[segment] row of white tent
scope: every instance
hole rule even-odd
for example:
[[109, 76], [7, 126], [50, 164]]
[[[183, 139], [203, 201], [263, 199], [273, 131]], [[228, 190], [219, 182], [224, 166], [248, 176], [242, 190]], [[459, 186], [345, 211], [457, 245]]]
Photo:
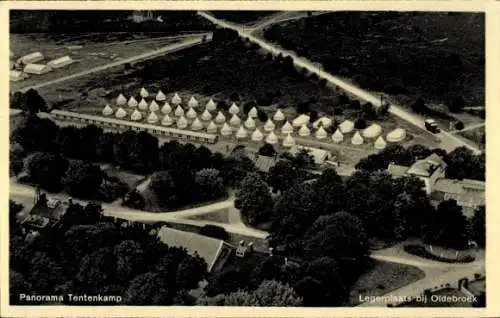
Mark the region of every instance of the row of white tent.
[[[21, 63], [26, 66], [31, 64], [40, 65], [45, 65], [43, 64], [38, 64], [46, 58], [41, 52], [35, 52], [28, 54], [21, 57], [16, 62]], [[47, 66], [53, 69], [62, 68], [75, 62], [70, 56], [67, 55], [65, 56], [53, 59], [46, 63], [46, 67]], [[10, 58], [14, 57], [13, 56], [12, 50], [10, 56]]]

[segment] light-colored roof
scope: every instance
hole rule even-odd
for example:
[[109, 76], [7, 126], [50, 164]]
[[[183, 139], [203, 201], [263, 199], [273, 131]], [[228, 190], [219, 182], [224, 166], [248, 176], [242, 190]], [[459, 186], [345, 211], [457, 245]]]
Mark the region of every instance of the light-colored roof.
[[201, 119], [205, 121], [208, 121], [212, 119], [212, 116], [210, 112], [206, 109], [205, 109], [201, 116]]
[[119, 107], [115, 113], [115, 117], [120, 119], [125, 117], [127, 114], [125, 110], [121, 107]]
[[160, 108], [156, 101], [154, 100], [150, 103], [149, 108], [149, 109], [151, 112], [155, 112], [159, 110]]
[[132, 96], [133, 97], [130, 97], [128, 102], [128, 106], [132, 107], [136, 107], [138, 104], [137, 100]]
[[142, 115], [141, 112], [139, 112], [136, 108], [136, 111], [135, 109], [131, 115], [131, 120], [136, 121], [140, 120], [142, 119]]
[[149, 93], [143, 86], [140, 91], [140, 96], [144, 98], [147, 98], [149, 95]]
[[229, 125], [235, 126], [239, 126], [241, 123], [241, 121], [239, 117], [235, 114], [231, 117], [231, 118], [229, 122], [231, 124]]
[[9, 75], [11, 80], [21, 80], [25, 78], [26, 76], [26, 74], [22, 72], [15, 70], [11, 70]]
[[221, 131], [221, 135], [226, 136], [228, 136], [232, 134], [232, 130], [230, 126], [226, 123], [224, 123], [223, 128], [222, 126], [220, 133]]
[[147, 120], [147, 122], [153, 124], [153, 123], [157, 123], [159, 120], [159, 119], [155, 112], [151, 112], [148, 117]]
[[191, 129], [197, 131], [195, 130], [199, 130], [203, 129], [203, 125], [199, 119], [197, 117], [193, 122], [191, 126]]
[[187, 118], [193, 119], [197, 117], [197, 113], [194, 109], [190, 107], [186, 114]]
[[339, 130], [341, 129], [337, 129], [332, 135], [332, 140], [337, 143], [338, 143], [342, 142], [344, 137], [341, 131]]
[[179, 93], [174, 93], [174, 97], [173, 95], [171, 102], [173, 103], [171, 104], [178, 105], [182, 102], [182, 100], [178, 94]]
[[450, 179], [440, 178], [436, 182], [432, 190], [436, 192], [441, 192], [445, 194], [445, 200], [450, 199], [454, 199], [460, 204], [466, 202], [471, 205], [476, 206], [485, 205], [485, 197], [484, 182], [478, 181], [476, 182], [484, 184], [482, 189], [472, 189], [467, 186], [468, 181], [462, 180], [454, 180]]
[[236, 134], [236, 138], [241, 139], [246, 138], [248, 135], [247, 131], [245, 130], [243, 126], [240, 126], [240, 127]]
[[35, 63], [40, 61], [44, 59], [44, 55], [40, 52], [34, 52], [23, 56], [18, 59], [18, 61], [20, 61], [24, 64]]
[[266, 132], [270, 132], [274, 130], [275, 129], [275, 125], [273, 121], [269, 118], [268, 119], [264, 125], [264, 129]]
[[262, 133], [259, 129], [256, 129], [252, 134], [251, 139], [254, 141], [262, 141], [263, 137], [264, 137]]
[[167, 114], [166, 113], [162, 120], [161, 124], [165, 126], [169, 126], [173, 124], [173, 121], [171, 117]]
[[380, 150], [384, 149], [385, 148], [387, 144], [382, 136], [379, 136], [375, 142], [374, 144], [374, 148]]
[[188, 122], [184, 116], [181, 116], [177, 121], [177, 128], [182, 129], [184, 129], [188, 126]]
[[237, 114], [238, 114], [240, 110], [238, 106], [237, 107], [236, 103], [232, 103], [232, 104], [229, 109], [229, 113], [234, 114], [232, 115]]
[[125, 105], [127, 102], [127, 100], [125, 96], [121, 93], [120, 93], [116, 100], [116, 104], [122, 106], [120, 105]]
[[156, 96], [156, 100], [159, 101], [165, 101], [166, 99], [166, 95], [160, 90], [159, 90]]
[[331, 154], [330, 152], [322, 149], [312, 147], [308, 147], [300, 145], [296, 145], [291, 148], [289, 152], [295, 155], [296, 154], [302, 150], [307, 150], [313, 157], [315, 164], [323, 164], [324, 162]]
[[404, 176], [405, 176], [407, 171], [408, 171], [409, 167], [393, 164], [389, 164], [387, 170], [390, 175], [397, 178]]
[[170, 114], [172, 111], [172, 109], [169, 103], [168, 102], [164, 102], [166, 103], [162, 106], [161, 110], [163, 114]]
[[71, 64], [75, 62], [74, 61], [71, 57], [66, 55], [66, 56], [61, 57], [56, 59], [54, 59], [48, 62], [47, 65], [53, 68], [61, 68], [63, 67]]
[[249, 129], [254, 129], [256, 125], [254, 119], [250, 116], [248, 116], [248, 117], [244, 123], [244, 126]]
[[226, 118], [222, 112], [220, 111], [219, 111], [215, 118], [215, 122], [220, 124], [225, 123], [226, 119]]
[[211, 121], [207, 127], [207, 132], [212, 133], [213, 133], [217, 132], [217, 128], [218, 129], [216, 124], [212, 121]]
[[345, 134], [351, 132], [354, 128], [354, 124], [353, 122], [349, 120], [346, 120], [340, 124], [339, 127], [340, 131]]
[[310, 119], [310, 117], [304, 114], [301, 114], [293, 120], [292, 125], [295, 127], [300, 127], [309, 123]]
[[333, 122], [331, 118], [327, 117], [321, 117], [313, 123], [313, 127], [316, 129], [320, 126], [322, 126], [324, 128], [329, 128], [332, 124]]
[[26, 73], [31, 74], [42, 74], [50, 72], [52, 69], [48, 66], [43, 64], [39, 64], [31, 63], [25, 66], [23, 71]]
[[190, 101], [189, 99], [188, 105], [189, 107], [194, 108], [198, 106], [199, 104], [197, 100], [194, 96], [191, 96]]
[[365, 129], [363, 131], [363, 137], [368, 138], [375, 138], [379, 136], [382, 132], [382, 129], [380, 125], [374, 123]]
[[141, 110], [146, 110], [148, 109], [148, 105], [147, 101], [143, 98], [142, 98], [138, 105], [138, 108]]
[[207, 270], [211, 271], [219, 256], [224, 243], [224, 241], [190, 232], [187, 232], [174, 229], [163, 226], [158, 232], [158, 236], [160, 241], [171, 247], [185, 248], [190, 255], [194, 255], [196, 254], [203, 258], [207, 264]]
[[280, 110], [282, 109], [278, 109], [275, 113], [273, 117], [273, 120], [277, 121], [281, 121], [285, 120], [285, 117], [282, 111]]
[[175, 110], [174, 113], [175, 116], [178, 117], [184, 116], [184, 112], [183, 108], [179, 105], [178, 105]]
[[252, 107], [248, 113], [248, 116], [254, 118], [256, 118], [258, 115], [258, 111], [256, 107], [254, 107], [256, 106]]
[[434, 153], [429, 156], [416, 162], [408, 169], [407, 173], [416, 175], [421, 176], [430, 176], [439, 168], [446, 169], [446, 164], [438, 154]]
[[271, 131], [266, 138], [266, 143], [270, 144], [274, 144], [278, 143], [278, 137], [276, 135], [273, 131]]
[[112, 114], [113, 114], [113, 110], [108, 103], [103, 109], [102, 114], [106, 116], [108, 116]]
[[210, 99], [207, 103], [206, 105], [206, 109], [209, 111], [213, 111], [216, 110], [216, 103], [212, 100], [214, 99]]
[[399, 142], [405, 139], [406, 137], [406, 132], [404, 129], [400, 128], [397, 128], [387, 134], [386, 139], [389, 142]]
[[299, 135], [303, 137], [311, 135], [310, 134], [310, 130], [304, 123], [304, 126], [303, 124], [299, 130]]
[[289, 134], [293, 132], [293, 127], [290, 123], [289, 121], [286, 121], [284, 125], [282, 126], [281, 131], [282, 134]]
[[316, 131], [315, 136], [318, 139], [325, 139], [327, 136], [328, 135], [324, 128], [322, 126]]
[[351, 139], [351, 143], [354, 145], [359, 145], [363, 144], [364, 140], [362, 136], [361, 136], [359, 132], [356, 132], [352, 138]]

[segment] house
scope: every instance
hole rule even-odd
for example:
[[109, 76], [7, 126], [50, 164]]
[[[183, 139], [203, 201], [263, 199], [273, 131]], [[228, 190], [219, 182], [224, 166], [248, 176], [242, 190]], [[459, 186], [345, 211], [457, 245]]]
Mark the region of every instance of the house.
[[47, 64], [47, 66], [53, 69], [55, 69], [62, 68], [71, 64], [75, 62], [74, 61], [71, 57], [66, 55], [66, 56], [61, 57], [50, 61]]
[[220, 270], [224, 265], [233, 251], [233, 246], [221, 240], [213, 238], [190, 232], [186, 232], [163, 226], [158, 232], [158, 236], [161, 242], [162, 242], [169, 246], [174, 247], [185, 248], [190, 255], [198, 255], [206, 261], [208, 272], [215, 272]]
[[423, 181], [426, 193], [430, 196], [433, 201], [438, 202], [445, 200], [453, 199], [457, 201], [457, 204], [461, 206], [465, 215], [471, 217], [478, 206], [485, 205], [485, 184], [483, 181], [463, 179], [465, 180], [455, 180], [445, 178], [446, 164], [442, 158], [433, 152], [429, 157], [417, 161], [410, 167], [392, 164], [389, 164], [387, 171], [394, 177], [410, 176], [412, 175], [417, 177]]
[[45, 59], [44, 55], [40, 52], [34, 52], [29, 54], [28, 54], [19, 58], [18, 61], [25, 65], [35, 63], [37, 63]]
[[26, 230], [40, 232], [49, 229], [60, 228], [64, 225], [63, 219], [72, 203], [71, 199], [68, 201], [62, 201], [54, 199], [47, 199], [46, 194], [38, 194], [35, 200], [36, 200], [35, 204], [27, 217], [21, 224]]
[[324, 164], [326, 160], [330, 159], [332, 156], [331, 152], [330, 152], [326, 150], [312, 147], [308, 147], [299, 145], [296, 145], [291, 148], [289, 152], [293, 155], [295, 155], [298, 153], [302, 150], [307, 150], [309, 153], [313, 158], [315, 164], [320, 165]]
[[43, 64], [36, 64], [32, 63], [27, 65], [24, 67], [24, 72], [29, 74], [33, 74], [40, 75], [48, 73], [52, 71], [52, 70], [53, 69], [48, 66]]

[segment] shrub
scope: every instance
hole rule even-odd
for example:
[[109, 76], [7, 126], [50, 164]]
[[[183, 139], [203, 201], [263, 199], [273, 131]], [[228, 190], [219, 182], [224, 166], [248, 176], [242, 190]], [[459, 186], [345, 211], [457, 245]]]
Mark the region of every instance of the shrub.
[[229, 239], [229, 234], [224, 228], [214, 225], [209, 224], [204, 226], [199, 229], [199, 234], [203, 235], [217, 239], [223, 240], [225, 241]]
[[365, 129], [367, 126], [366, 120], [362, 118], [358, 118], [355, 122], [354, 127], [357, 129]]
[[464, 125], [462, 121], [459, 121], [455, 123], [455, 128], [456, 130], [460, 130], [464, 129]]
[[455, 259], [452, 259], [435, 255], [429, 252], [424, 246], [413, 244], [409, 244], [404, 246], [404, 251], [411, 254], [428, 259], [442, 262], [451, 263], [469, 263], [475, 260], [474, 256], [468, 255], [461, 256]]

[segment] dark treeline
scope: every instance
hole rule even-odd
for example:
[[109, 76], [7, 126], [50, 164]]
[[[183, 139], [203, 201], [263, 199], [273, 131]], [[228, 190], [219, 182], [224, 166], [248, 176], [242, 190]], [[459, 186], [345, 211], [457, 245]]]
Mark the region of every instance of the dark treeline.
[[278, 12], [279, 11], [227, 11], [221, 10], [219, 11], [211, 11], [211, 14], [217, 18], [234, 22], [239, 23], [243, 23], [256, 22], [260, 19], [264, 18]]
[[13, 10], [10, 13], [10, 33], [35, 33], [39, 32], [62, 33], [113, 32], [136, 32], [141, 33], [162, 32], [173, 33], [183, 31], [209, 30], [214, 27], [207, 21], [198, 17], [195, 11], [154, 11], [154, 17], [162, 16], [163, 22], [151, 21], [145, 21], [141, 23], [135, 23], [129, 19], [134, 11], [116, 10], [111, 11], [101, 10]]

